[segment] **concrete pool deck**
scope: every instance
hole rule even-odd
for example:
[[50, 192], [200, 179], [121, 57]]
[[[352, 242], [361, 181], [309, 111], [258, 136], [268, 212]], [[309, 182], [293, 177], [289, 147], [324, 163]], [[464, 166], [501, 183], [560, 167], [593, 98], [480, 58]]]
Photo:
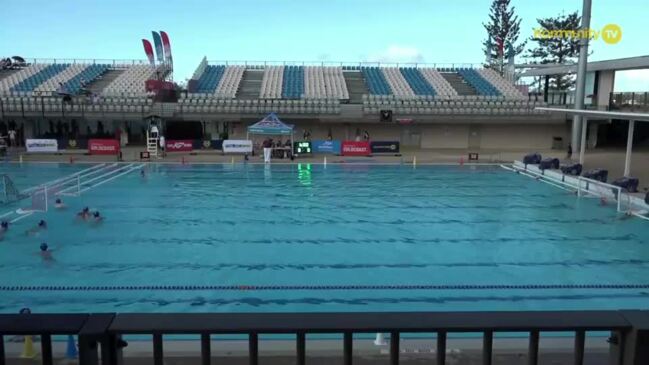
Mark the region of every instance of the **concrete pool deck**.
[[[400, 156], [378, 155], [370, 157], [325, 155], [302, 156], [292, 161], [288, 159], [273, 159], [272, 164], [323, 163], [326, 156], [327, 163], [359, 163], [412, 164], [415, 159], [418, 165], [435, 164], [459, 164], [461, 159], [468, 164], [467, 157], [469, 152], [479, 152], [479, 161], [473, 161], [480, 164], [497, 163], [511, 163], [515, 160], [519, 160], [530, 151], [515, 150], [423, 149], [421, 150], [404, 150]], [[61, 151], [57, 153], [26, 153], [23, 148], [10, 151], [8, 160], [18, 162], [22, 158], [23, 162], [93, 163], [115, 161], [116, 156], [92, 156], [84, 154], [84, 150], [75, 150]], [[609, 170], [609, 182], [623, 176], [625, 153], [625, 149], [596, 149], [587, 151], [585, 157], [584, 170], [603, 168]], [[191, 153], [170, 153], [165, 158], [154, 158], [150, 162], [175, 163], [241, 163], [245, 161], [242, 155], [223, 155], [220, 151], [212, 150], [198, 150]], [[649, 188], [649, 148], [639, 147], [634, 150], [632, 157], [631, 175], [640, 179], [640, 185], [639, 190], [642, 192]], [[123, 160], [128, 162], [139, 161], [139, 153], [145, 149], [141, 146], [123, 148]], [[567, 163], [565, 152], [558, 150], [539, 150], [543, 157], [559, 158], [563, 163]], [[248, 163], [263, 163], [261, 156], [250, 156]], [[571, 162], [578, 162], [578, 154], [573, 154]]]

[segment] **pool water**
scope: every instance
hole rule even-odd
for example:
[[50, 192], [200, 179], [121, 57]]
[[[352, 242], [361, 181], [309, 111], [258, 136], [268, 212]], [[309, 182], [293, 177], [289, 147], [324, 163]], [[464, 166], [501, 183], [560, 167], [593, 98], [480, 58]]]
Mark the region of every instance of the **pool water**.
[[[577, 199], [573, 194], [497, 167], [461, 167], [377, 165], [161, 165], [147, 165], [145, 178], [135, 171], [76, 197], [64, 197], [69, 208], [31, 216], [16, 223], [0, 242], [0, 312], [13, 313], [26, 306], [37, 312], [142, 311], [175, 312], [381, 311], [602, 309], [649, 308], [649, 236], [646, 222], [634, 219], [620, 220], [614, 207], [601, 207], [595, 199]], [[73, 172], [68, 165], [14, 165], [1, 166], [23, 188], [43, 181], [42, 170], [60, 176]], [[77, 220], [74, 214], [86, 205], [107, 217], [101, 225]], [[44, 262], [38, 253], [40, 242], [46, 242], [54, 249], [52, 262]], [[24, 233], [41, 219], [48, 220], [48, 229], [35, 236]], [[633, 288], [574, 288], [583, 284], [646, 285]], [[68, 290], [39, 290], [44, 286], [65, 286]], [[539, 289], [546, 284], [569, 285], [565, 288]], [[470, 285], [464, 288], [447, 289], [433, 285]], [[506, 285], [534, 285], [530, 288], [508, 289]], [[78, 285], [94, 290], [73, 290]], [[18, 206], [4, 206], [2, 212]], [[25, 290], [19, 286], [40, 286]], [[201, 286], [184, 288], [160, 286]]]

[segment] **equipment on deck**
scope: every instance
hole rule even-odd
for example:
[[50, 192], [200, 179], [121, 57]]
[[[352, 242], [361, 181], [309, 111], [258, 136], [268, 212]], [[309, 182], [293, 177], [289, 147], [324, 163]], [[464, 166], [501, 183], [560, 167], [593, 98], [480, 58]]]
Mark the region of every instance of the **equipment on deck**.
[[585, 172], [582, 176], [584, 177], [602, 182], [607, 182], [608, 176], [608, 170], [602, 169], [595, 169]]
[[638, 178], [630, 177], [622, 177], [612, 182], [612, 185], [618, 186], [624, 189], [629, 192], [634, 193], [635, 193], [639, 190], [637, 190], [639, 184], [639, 180]]
[[542, 157], [540, 154], [536, 153], [532, 153], [525, 156], [524, 155], [523, 162], [525, 164], [539, 164], [541, 161]]
[[544, 158], [546, 159], [541, 160], [539, 164], [539, 169], [543, 170], [550, 169], [558, 169], [560, 165], [560, 163], [559, 159], [555, 158]]
[[561, 170], [564, 174], [577, 176], [581, 174], [583, 168], [582, 164], [576, 163], [574, 164], [573, 164], [561, 166]]

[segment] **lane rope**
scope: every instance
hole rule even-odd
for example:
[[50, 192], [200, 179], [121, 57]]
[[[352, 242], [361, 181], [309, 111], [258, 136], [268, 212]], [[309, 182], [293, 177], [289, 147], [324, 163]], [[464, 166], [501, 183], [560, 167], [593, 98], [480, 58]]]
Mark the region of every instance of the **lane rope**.
[[61, 286], [53, 285], [11, 286], [0, 286], [0, 291], [126, 291], [259, 291], [296, 291], [300, 290], [317, 291], [342, 290], [551, 290], [555, 289], [560, 290], [595, 290], [610, 289], [614, 290], [633, 289], [649, 289], [649, 284], [515, 284], [511, 285], [495, 284], [445, 284], [437, 285], [433, 284], [411, 285], [302, 285], [245, 285], [121, 285], [91, 286], [85, 285], [77, 286], [65, 285]]

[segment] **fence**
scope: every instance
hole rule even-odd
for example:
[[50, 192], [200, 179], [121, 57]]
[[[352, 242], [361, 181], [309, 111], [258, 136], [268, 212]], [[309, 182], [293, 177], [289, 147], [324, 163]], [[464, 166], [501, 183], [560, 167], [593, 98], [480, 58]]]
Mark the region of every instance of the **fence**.
[[481, 68], [485, 66], [480, 63], [429, 63], [407, 62], [393, 62], [351, 61], [347, 62], [343, 61], [273, 61], [219, 60], [208, 60], [208, 63], [214, 65], [243, 65], [251, 68], [255, 68], [271, 66], [334, 66], [348, 68], [373, 67], [403, 67], [426, 68]]
[[99, 363], [99, 343], [101, 350], [101, 362], [105, 365], [117, 365], [122, 363], [122, 349], [126, 344], [120, 336], [127, 334], [151, 335], [153, 342], [153, 364], [160, 365], [164, 364], [163, 335], [178, 334], [200, 335], [200, 356], [202, 365], [209, 365], [211, 361], [211, 334], [243, 334], [248, 336], [248, 356], [250, 365], [259, 364], [259, 334], [294, 334], [296, 343], [296, 364], [303, 365], [306, 361], [306, 334], [341, 334], [343, 346], [342, 354], [343, 364], [353, 364], [353, 334], [385, 332], [389, 333], [390, 364], [399, 365], [401, 333], [436, 333], [436, 365], [446, 364], [446, 344], [448, 334], [476, 332], [483, 333], [482, 364], [492, 364], [494, 333], [515, 332], [527, 334], [529, 341], [528, 352], [528, 365], [538, 365], [540, 332], [574, 332], [574, 365], [584, 364], [586, 331], [610, 331], [610, 365], [646, 365], [649, 361], [649, 311], [612, 311], [433, 312], [332, 313], [254, 313], [114, 314], [0, 314], [0, 365], [6, 364], [2, 335], [40, 335], [43, 365], [53, 365], [52, 346], [52, 335], [78, 335], [80, 365], [94, 365]]

